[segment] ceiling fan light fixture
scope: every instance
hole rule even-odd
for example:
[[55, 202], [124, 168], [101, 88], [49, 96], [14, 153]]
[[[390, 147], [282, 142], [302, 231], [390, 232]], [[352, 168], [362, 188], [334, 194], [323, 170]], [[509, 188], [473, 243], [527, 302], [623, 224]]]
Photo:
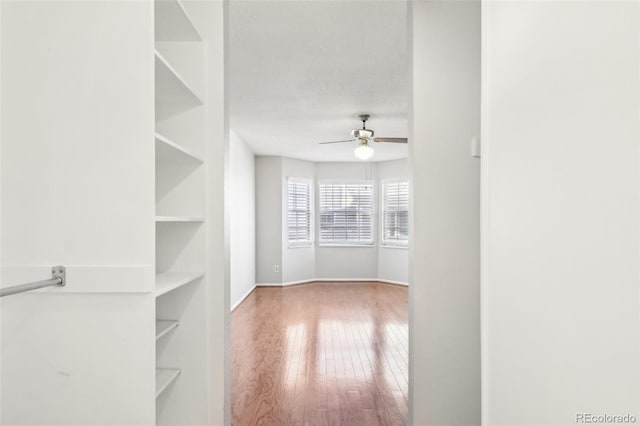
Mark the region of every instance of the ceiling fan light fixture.
[[355, 148], [354, 153], [356, 157], [363, 161], [373, 157], [374, 153], [374, 149], [368, 145], [367, 141], [366, 140], [362, 142]]
[[375, 142], [402, 143], [406, 144], [408, 140], [405, 136], [404, 138], [396, 137], [378, 137], [374, 138], [374, 131], [366, 128], [366, 121], [371, 117], [367, 114], [362, 114], [358, 116], [362, 122], [362, 128], [352, 130], [351, 133], [352, 139], [348, 140], [344, 140], [321, 142], [318, 144], [332, 144], [336, 143], [359, 142], [359, 146], [355, 150], [356, 157], [365, 160], [371, 158], [374, 154], [374, 150], [369, 146], [369, 142]]
[[356, 129], [351, 132], [352, 137], [363, 139], [362, 138], [368, 139], [373, 138], [374, 134], [374, 130], [366, 129], [362, 128], [364, 129]]

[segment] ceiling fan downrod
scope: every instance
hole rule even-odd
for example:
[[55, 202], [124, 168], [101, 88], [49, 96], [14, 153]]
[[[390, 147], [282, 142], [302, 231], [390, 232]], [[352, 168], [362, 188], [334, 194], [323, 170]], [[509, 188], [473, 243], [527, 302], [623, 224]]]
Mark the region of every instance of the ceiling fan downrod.
[[366, 121], [369, 119], [370, 115], [368, 114], [360, 114], [359, 117], [363, 124], [362, 125], [362, 129], [365, 130], [366, 128]]

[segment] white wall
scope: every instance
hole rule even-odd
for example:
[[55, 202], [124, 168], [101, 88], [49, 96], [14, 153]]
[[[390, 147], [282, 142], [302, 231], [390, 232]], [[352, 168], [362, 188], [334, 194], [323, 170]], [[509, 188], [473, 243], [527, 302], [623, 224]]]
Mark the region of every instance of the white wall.
[[483, 417], [487, 425], [575, 425], [577, 413], [639, 415], [639, 252], [638, 248], [639, 212], [640, 14], [638, 2], [487, 2], [483, 24], [486, 38], [483, 48], [484, 85], [483, 184]]
[[412, 66], [413, 92], [413, 112], [410, 143], [411, 197], [413, 207], [411, 248], [412, 266], [410, 274], [410, 424], [423, 426], [434, 425], [476, 425], [480, 423], [480, 318], [479, 161], [470, 156], [470, 139], [480, 133], [480, 1], [424, 1], [410, 3], [409, 25], [413, 27]]
[[[275, 284], [282, 283], [282, 217], [282, 157], [258, 156], [255, 160], [256, 221], [256, 283]], [[280, 271], [274, 272], [274, 265], [278, 265]]]
[[[377, 278], [384, 280], [400, 283], [409, 283], [409, 253], [408, 248], [402, 248], [379, 245], [378, 251]], [[404, 180], [408, 180], [409, 173], [408, 166], [408, 160], [403, 159], [391, 161], [381, 162], [377, 163], [379, 183], [377, 190], [380, 195], [379, 197], [378, 232], [382, 233], [382, 203], [381, 199], [382, 189], [382, 183], [389, 180], [393, 181]]]
[[[288, 283], [309, 280], [315, 278], [316, 252], [315, 244], [311, 246], [289, 248], [287, 233], [282, 231], [282, 266], [283, 282]], [[282, 221], [282, 229], [287, 230], [288, 208], [287, 178], [290, 177], [309, 179], [313, 181], [315, 174], [315, 165], [311, 162], [283, 157], [282, 160], [282, 211], [281, 215]], [[315, 193], [315, 187], [312, 192]]]
[[229, 143], [230, 159], [230, 184], [229, 189], [230, 207], [230, 303], [233, 308], [255, 287], [255, 256], [256, 252], [255, 215], [256, 210], [255, 195], [255, 158], [253, 153], [246, 143], [231, 130]]
[[[379, 201], [380, 183], [377, 170], [381, 170], [385, 179], [408, 179], [407, 160], [398, 160], [374, 163], [344, 162], [330, 162], [316, 163], [283, 157], [256, 157], [257, 227], [258, 244], [256, 254], [258, 284], [284, 284], [317, 279], [382, 279], [404, 284], [408, 283], [408, 249], [380, 249], [378, 241], [374, 247], [340, 247], [318, 246], [316, 240], [314, 246], [299, 248], [289, 248], [284, 230], [287, 226], [287, 177], [305, 178], [314, 180], [314, 205], [318, 204], [317, 186], [320, 181], [374, 181], [376, 201]], [[279, 264], [282, 270], [279, 274], [273, 273], [273, 264]], [[281, 243], [278, 247], [272, 239], [280, 232]], [[380, 223], [376, 220], [376, 240], [380, 232]], [[375, 216], [379, 217], [379, 203], [375, 202]], [[317, 216], [314, 220], [314, 234], [317, 234]], [[281, 210], [276, 212], [276, 203], [281, 203]], [[276, 187], [276, 179], [280, 179], [280, 186]]]
[[0, 423], [10, 425], [125, 425], [154, 423], [155, 300], [151, 292], [154, 280], [154, 162], [153, 3], [143, 2], [2, 2], [2, 37], [2, 130], [1, 139], [2, 161], [2, 223], [1, 258], [3, 287], [49, 277], [52, 264], [67, 265], [68, 286], [6, 297], [1, 300]]

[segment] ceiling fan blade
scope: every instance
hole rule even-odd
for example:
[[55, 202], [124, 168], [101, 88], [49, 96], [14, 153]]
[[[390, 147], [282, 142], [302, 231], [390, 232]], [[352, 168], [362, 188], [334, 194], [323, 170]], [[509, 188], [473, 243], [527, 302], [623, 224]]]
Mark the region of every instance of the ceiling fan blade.
[[326, 142], [319, 142], [319, 144], [326, 144], [341, 143], [350, 142], [354, 142], [354, 139], [350, 139], [350, 140], [330, 141]]
[[381, 142], [400, 143], [407, 143], [409, 139], [405, 138], [399, 138], [379, 137], [375, 137], [374, 140], [376, 142]]

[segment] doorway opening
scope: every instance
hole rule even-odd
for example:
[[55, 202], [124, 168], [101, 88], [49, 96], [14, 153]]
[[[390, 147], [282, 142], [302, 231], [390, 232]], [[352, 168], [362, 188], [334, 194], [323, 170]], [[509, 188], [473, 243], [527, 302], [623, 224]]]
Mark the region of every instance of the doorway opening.
[[356, 424], [369, 425], [406, 424], [408, 409], [409, 174], [407, 141], [409, 96], [407, 36], [407, 5], [403, 2], [230, 2], [228, 16], [229, 58], [228, 75], [229, 119], [230, 292], [232, 351], [231, 424]]

